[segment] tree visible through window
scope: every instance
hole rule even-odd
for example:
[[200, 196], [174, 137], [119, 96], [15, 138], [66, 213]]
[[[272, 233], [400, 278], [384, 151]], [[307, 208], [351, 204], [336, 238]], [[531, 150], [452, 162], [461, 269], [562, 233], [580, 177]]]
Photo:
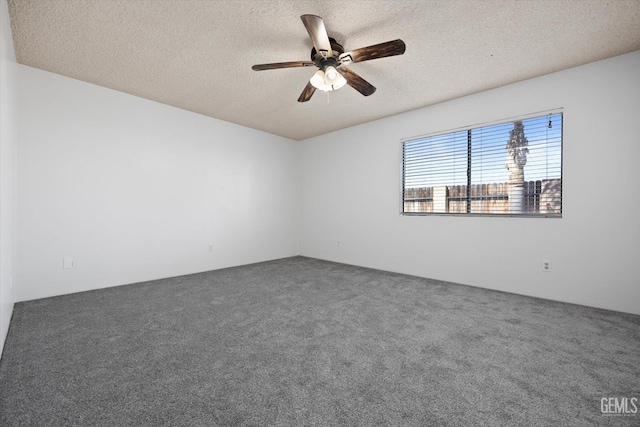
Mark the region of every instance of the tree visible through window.
[[562, 112], [553, 113], [492, 125], [411, 139], [403, 142], [403, 214], [454, 214], [551, 216], [560, 217], [562, 212]]

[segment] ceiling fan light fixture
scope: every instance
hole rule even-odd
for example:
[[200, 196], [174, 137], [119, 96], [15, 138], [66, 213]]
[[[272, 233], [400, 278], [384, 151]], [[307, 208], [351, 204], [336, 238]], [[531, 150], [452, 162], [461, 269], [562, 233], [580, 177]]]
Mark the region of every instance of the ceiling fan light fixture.
[[332, 86], [333, 90], [337, 90], [341, 88], [345, 85], [347, 84], [347, 80], [340, 74], [339, 73], [337, 77], [332, 84]]
[[325, 75], [325, 83], [330, 84], [328, 85], [333, 85], [335, 81], [338, 77], [339, 75], [335, 67], [330, 65], [326, 67], [324, 71]]
[[323, 90], [322, 87], [325, 86], [325, 73], [321, 70], [319, 70], [311, 77], [310, 82], [314, 87], [318, 89]]
[[312, 77], [310, 80], [311, 85], [312, 85], [317, 89], [324, 92], [335, 90], [333, 86], [327, 83], [326, 75], [323, 70], [318, 70]]
[[311, 85], [312, 85], [317, 89], [324, 92], [333, 91], [337, 90], [344, 86], [347, 82], [345, 78], [337, 71], [335, 67], [331, 66], [327, 66], [324, 70], [319, 70], [314, 74], [310, 80]]

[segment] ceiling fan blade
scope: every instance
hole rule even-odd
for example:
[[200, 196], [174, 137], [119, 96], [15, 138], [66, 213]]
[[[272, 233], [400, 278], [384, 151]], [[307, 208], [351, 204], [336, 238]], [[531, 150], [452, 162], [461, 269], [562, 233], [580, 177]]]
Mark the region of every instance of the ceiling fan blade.
[[285, 68], [303, 67], [310, 66], [314, 66], [315, 64], [309, 61], [295, 61], [291, 62], [284, 62], [276, 63], [262, 64], [252, 65], [252, 69], [256, 71], [276, 69]]
[[330, 57], [333, 55], [330, 41], [323, 21], [321, 17], [314, 15], [306, 14], [301, 16], [301, 19], [307, 30], [316, 50], [325, 57]]
[[298, 99], [298, 102], [305, 102], [310, 100], [316, 89], [309, 81]]
[[365, 47], [341, 54], [340, 56], [340, 60], [355, 62], [360, 62], [380, 58], [405, 54], [406, 46], [402, 40], [398, 39], [387, 42]]
[[343, 75], [347, 82], [347, 84], [355, 89], [363, 95], [368, 96], [372, 94], [376, 91], [376, 88], [361, 77], [344, 66], [336, 69]]

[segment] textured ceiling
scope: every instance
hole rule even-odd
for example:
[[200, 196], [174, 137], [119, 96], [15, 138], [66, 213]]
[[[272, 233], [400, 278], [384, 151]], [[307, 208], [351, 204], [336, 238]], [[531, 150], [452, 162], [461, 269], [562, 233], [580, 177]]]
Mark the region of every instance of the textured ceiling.
[[[640, 49], [640, 0], [580, 0], [522, 1], [506, 0], [466, 1], [390, 0], [291, 1], [231, 0], [8, 0], [17, 62], [249, 127], [299, 140], [540, 75]], [[378, 88], [374, 94], [366, 98], [348, 86], [327, 95], [318, 91], [309, 102], [300, 103], [296, 101], [316, 68], [303, 68], [251, 71], [252, 64], [310, 59], [311, 42], [299, 16], [305, 13], [323, 16], [328, 33], [349, 50], [400, 38], [407, 44], [406, 54], [354, 64], [349, 67]]]

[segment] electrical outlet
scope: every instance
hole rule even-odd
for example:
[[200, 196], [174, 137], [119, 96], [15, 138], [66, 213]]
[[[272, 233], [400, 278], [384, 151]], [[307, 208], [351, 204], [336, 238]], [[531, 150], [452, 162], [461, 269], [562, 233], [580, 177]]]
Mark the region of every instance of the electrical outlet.
[[212, 252], [214, 251], [213, 246], [211, 243], [209, 246], [208, 244], [208, 252]]
[[542, 263], [542, 270], [546, 272], [551, 272], [552, 268], [551, 261], [547, 260], [543, 260]]
[[339, 239], [337, 242], [337, 246], [340, 247], [341, 246], [341, 242]]

